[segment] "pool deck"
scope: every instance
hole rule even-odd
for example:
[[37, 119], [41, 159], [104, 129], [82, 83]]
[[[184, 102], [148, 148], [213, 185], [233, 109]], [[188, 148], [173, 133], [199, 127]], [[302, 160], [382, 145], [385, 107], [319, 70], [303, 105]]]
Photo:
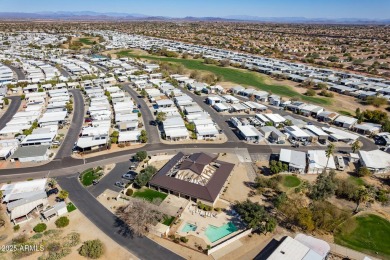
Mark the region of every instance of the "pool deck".
[[[205, 211], [198, 209], [195, 203], [189, 203], [185, 209], [182, 213], [180, 218], [182, 222], [177, 230], [176, 234], [180, 236], [184, 236], [191, 235], [198, 237], [204, 240], [207, 244], [212, 246], [221, 242], [235, 235], [242, 230], [240, 227], [235, 224], [237, 226], [238, 230], [218, 240], [213, 243], [209, 240], [205, 233], [205, 232], [209, 224], [218, 227], [219, 227], [231, 221], [234, 223], [238, 220], [232, 216], [229, 216], [227, 213], [223, 212], [218, 213], [215, 211], [206, 212], [206, 213], [212, 216], [203, 216], [205, 215]], [[197, 226], [197, 229], [195, 231], [181, 232], [186, 223], [192, 224]]]

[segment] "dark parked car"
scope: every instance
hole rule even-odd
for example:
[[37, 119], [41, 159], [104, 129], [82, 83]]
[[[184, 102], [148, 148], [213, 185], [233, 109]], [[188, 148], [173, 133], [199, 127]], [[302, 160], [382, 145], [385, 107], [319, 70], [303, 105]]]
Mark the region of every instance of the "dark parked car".
[[93, 180], [92, 183], [93, 185], [97, 185], [99, 182], [99, 180]]
[[57, 196], [55, 200], [56, 202], [60, 202], [64, 201], [64, 200], [58, 197]]
[[58, 188], [53, 188], [55, 189], [51, 189], [47, 191], [47, 196], [49, 196], [54, 194], [58, 194], [59, 191]]
[[150, 125], [155, 126], [156, 126], [156, 123], [153, 119], [151, 122], [150, 120]]

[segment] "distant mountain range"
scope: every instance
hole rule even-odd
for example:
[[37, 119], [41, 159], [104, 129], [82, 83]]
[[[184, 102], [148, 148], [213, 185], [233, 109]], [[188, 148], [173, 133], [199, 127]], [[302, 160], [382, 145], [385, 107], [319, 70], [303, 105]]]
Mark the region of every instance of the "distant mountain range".
[[105, 12], [104, 13], [89, 11], [81, 11], [75, 12], [60, 11], [56, 12], [37, 12], [33, 13], [17, 12], [0, 12], [0, 20], [67, 20], [106, 21], [113, 21], [117, 20], [122, 21], [238, 21], [257, 22], [280, 23], [307, 23], [330, 24], [390, 24], [390, 19], [376, 19], [354, 18], [316, 18], [294, 17], [264, 17], [240, 15], [233, 15], [222, 17], [191, 17], [191, 16], [180, 18], [176, 17], [156, 16], [152, 16], [143, 14], [133, 13]]

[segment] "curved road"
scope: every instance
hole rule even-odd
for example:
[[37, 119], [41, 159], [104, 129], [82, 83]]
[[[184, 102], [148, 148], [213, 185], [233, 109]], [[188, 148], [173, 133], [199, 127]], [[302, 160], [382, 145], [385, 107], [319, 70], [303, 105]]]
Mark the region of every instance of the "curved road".
[[65, 158], [71, 156], [73, 147], [78, 138], [81, 131], [84, 119], [85, 108], [84, 103], [84, 99], [79, 89], [73, 89], [68, 92], [72, 93], [74, 101], [73, 102], [73, 116], [71, 124], [66, 136], [60, 148], [55, 157], [55, 160]]
[[[84, 115], [84, 102], [80, 91], [76, 89], [70, 90], [74, 98], [74, 113], [71, 126], [63, 143], [54, 160], [44, 165], [33, 167], [0, 170], [3, 181], [25, 180], [27, 177], [40, 178], [45, 176], [58, 177], [58, 181], [62, 188], [70, 191], [70, 198], [84, 215], [90, 219], [94, 224], [116, 242], [127, 249], [141, 259], [180, 259], [180, 257], [147, 238], [134, 237], [124, 223], [97, 201], [93, 195], [79, 183], [77, 173], [87, 168], [112, 163], [128, 162], [132, 155], [138, 151], [145, 150], [149, 152], [176, 152], [185, 150], [190, 152], [210, 150], [215, 152], [222, 151], [237, 152], [244, 149], [251, 154], [265, 154], [278, 153], [281, 148], [291, 148], [290, 146], [268, 145], [251, 145], [240, 141], [227, 125], [224, 117], [220, 116], [209, 106], [203, 102], [203, 98], [189, 93], [212, 117], [225, 132], [230, 141], [222, 144], [164, 144], [160, 141], [158, 129], [150, 125], [149, 121], [154, 120], [152, 113], [142, 98], [128, 85], [124, 85], [124, 88], [141, 107], [140, 110], [143, 116], [145, 127], [149, 137], [149, 142], [143, 147], [131, 150], [125, 150], [101, 155], [86, 159], [76, 159], [71, 157], [72, 148], [78, 137], [83, 123]], [[12, 97], [11, 106], [1, 119], [0, 124], [5, 125], [17, 110], [20, 105], [20, 97]], [[297, 150], [324, 149], [324, 147], [317, 146], [301, 147]], [[350, 151], [350, 147], [343, 147], [343, 150]], [[371, 145], [364, 149], [371, 149]]]
[[0, 130], [4, 128], [6, 125], [12, 118], [16, 113], [20, 107], [21, 103], [21, 99], [20, 96], [12, 96], [7, 98], [12, 101], [6, 111], [0, 119]]
[[22, 70], [11, 65], [5, 65], [7, 66], [16, 73], [17, 77], [17, 80], [26, 80], [26, 77]]
[[58, 178], [59, 185], [64, 189], [70, 191], [69, 197], [82, 213], [107, 235], [119, 244], [141, 259], [183, 259], [177, 255], [146, 237], [140, 237], [133, 235], [131, 231], [125, 223], [107, 209], [92, 196], [80, 183], [77, 175]]
[[148, 143], [160, 143], [160, 136], [157, 127], [150, 124], [150, 121], [154, 121], [154, 118], [150, 109], [148, 108], [146, 103], [144, 99], [139, 97], [139, 94], [127, 84], [123, 84], [125, 85], [122, 85], [124, 90], [128, 92], [136, 103], [142, 107], [139, 108], [142, 114], [143, 119], [145, 128], [148, 134]]

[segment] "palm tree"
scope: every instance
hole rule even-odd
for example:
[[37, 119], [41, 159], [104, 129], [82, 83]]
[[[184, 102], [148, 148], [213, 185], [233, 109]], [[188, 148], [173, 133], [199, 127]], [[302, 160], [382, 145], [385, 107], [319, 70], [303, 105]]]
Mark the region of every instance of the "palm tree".
[[59, 193], [58, 198], [63, 199], [61, 200], [66, 200], [68, 198], [69, 194], [69, 192], [65, 190], [61, 190]]
[[357, 213], [361, 204], [362, 203], [370, 201], [373, 199], [373, 194], [370, 190], [365, 187], [361, 187], [358, 191], [357, 189], [356, 198], [356, 200], [357, 206], [355, 210], [356, 214]]
[[351, 146], [353, 153], [358, 152], [356, 151], [360, 150], [361, 146], [359, 141], [357, 140], [355, 141], [351, 144]]
[[48, 182], [48, 183], [53, 189], [57, 184], [57, 183], [56, 179], [52, 178], [50, 178]]
[[325, 171], [327, 170], [330, 157], [333, 156], [335, 148], [335, 145], [331, 143], [327, 146], [327, 148], [325, 152], [327, 159], [326, 168], [325, 166]]

